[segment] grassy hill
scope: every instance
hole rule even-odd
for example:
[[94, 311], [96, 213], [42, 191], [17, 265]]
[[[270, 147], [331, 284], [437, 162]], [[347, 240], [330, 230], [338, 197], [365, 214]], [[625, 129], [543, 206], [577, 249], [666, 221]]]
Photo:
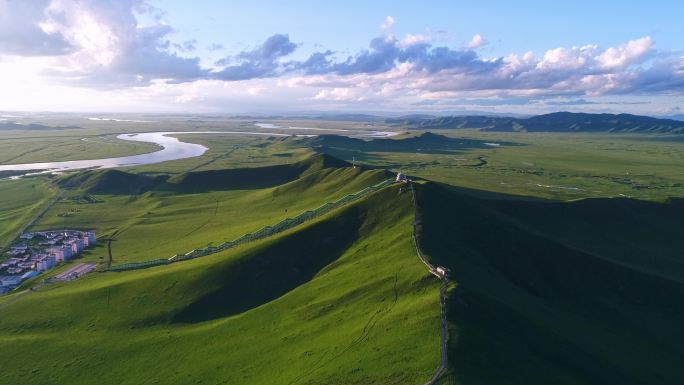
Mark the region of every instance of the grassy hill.
[[563, 203], [477, 195], [429, 183], [419, 188], [421, 245], [433, 261], [451, 268], [455, 285], [449, 300], [451, 382], [462, 384], [673, 384], [679, 382], [684, 374], [681, 363], [684, 358], [684, 334], [679, 326], [684, 320], [684, 267], [680, 251], [684, 249], [684, 232], [677, 222], [684, 212], [681, 199], [662, 204], [624, 199], [596, 199]]
[[199, 383], [288, 384], [424, 383], [439, 362], [438, 308], [438, 286], [415, 256], [411, 241], [412, 204], [409, 194], [398, 194], [398, 188], [389, 188], [280, 236], [204, 258], [141, 271], [95, 274], [74, 282], [53, 285], [0, 308], [0, 361], [4, 363], [0, 382], [31, 384], [62, 383], [80, 384]]
[[[229, 182], [213, 177], [214, 172], [197, 172], [176, 176], [155, 184], [142, 194], [122, 195], [119, 187], [106, 189], [103, 176], [108, 174], [100, 171], [85, 178], [84, 187], [68, 190], [65, 198], [57, 203], [31, 228], [35, 230], [70, 227], [75, 228], [92, 228], [99, 234], [117, 233], [117, 240], [113, 245], [114, 263], [122, 263], [169, 257], [177, 253], [232, 239], [300, 213], [389, 178], [385, 171], [353, 168], [348, 164], [324, 155], [315, 155], [304, 161], [276, 168], [272, 167], [222, 170], [218, 173], [246, 176], [245, 178], [235, 177]], [[273, 179], [295, 178], [283, 184], [255, 185], [253, 175], [268, 171]], [[94, 260], [106, 254], [105, 246], [101, 245], [86, 254], [85, 260]], [[89, 192], [96, 203], [84, 203], [80, 196], [92, 190], [90, 186], [98, 186], [98, 194]], [[136, 181], [143, 177], [146, 182], [151, 178], [126, 172], [127, 178]], [[227, 188], [241, 182], [245, 183], [245, 187]], [[194, 179], [194, 184], [185, 184]]]
[[[357, 152], [357, 155], [361, 157], [368, 153], [379, 152], [414, 152], [418, 151], [423, 153], [440, 154], [449, 153], [456, 150], [479, 149], [488, 148], [487, 144], [481, 140], [458, 138], [453, 138], [429, 132], [423, 132], [416, 136], [397, 139], [392, 139], [380, 138], [368, 140], [334, 135], [322, 135], [312, 138], [300, 139], [297, 141], [320, 151], [343, 150], [350, 153]], [[504, 143], [508, 145], [515, 145], [512, 143]]]
[[483, 116], [459, 116], [425, 117], [424, 116], [391, 118], [385, 121], [390, 124], [417, 129], [449, 129], [476, 128], [485, 131], [491, 131], [510, 132], [514, 131], [535, 132], [639, 132], [670, 133], [679, 134], [684, 132], [684, 122], [678, 120], [664, 119], [628, 114], [602, 114], [558, 112], [524, 118]]
[[293, 181], [303, 175], [331, 168], [342, 168], [351, 167], [351, 164], [324, 154], [315, 154], [310, 157], [297, 163], [261, 167], [213, 170], [190, 172], [180, 174], [169, 179], [169, 188], [184, 191], [196, 191], [238, 189], [254, 189], [271, 187]]
[[58, 179], [57, 183], [62, 187], [69, 189], [77, 189], [86, 193], [99, 194], [126, 195], [135, 195], [140, 194], [148, 190], [162, 182], [166, 178], [155, 178], [114, 169], [107, 169], [103, 170], [92, 170], [71, 174]]
[[[162, 267], [119, 273], [95, 273], [73, 282], [51, 284], [36, 292], [0, 297], [0, 360], [8, 368], [0, 372], [0, 383], [131, 384], [135, 383], [354, 384], [423, 384], [439, 363], [439, 311], [438, 284], [414, 254], [410, 233], [415, 214], [410, 195], [393, 186], [276, 236], [213, 255]], [[449, 339], [449, 375], [440, 382], [463, 385], [498, 384], [676, 384], [683, 376], [684, 334], [679, 327], [684, 320], [684, 229], [680, 226], [684, 205], [680, 198], [660, 203], [620, 198], [589, 199], [563, 202], [488, 193], [427, 182], [417, 184], [419, 239], [426, 256], [453, 271], [448, 303]], [[33, 228], [93, 227], [101, 234], [117, 231], [114, 254], [115, 263], [165, 258], [182, 251], [235, 238], [388, 178], [386, 171], [359, 168], [320, 153], [300, 162], [272, 167], [187, 172], [170, 178], [129, 173], [88, 172], [71, 175], [67, 193]], [[93, 262], [105, 251], [101, 245], [80, 259]], [[128, 180], [139, 194], [127, 195], [116, 190]], [[89, 204], [77, 198], [85, 193], [94, 195]], [[415, 140], [444, 142], [430, 135]], [[251, 175], [264, 172], [269, 178]]]
[[44, 180], [36, 179], [25, 179], [21, 180], [9, 180], [0, 182], [0, 217], [0, 249], [2, 249], [16, 237], [19, 230], [34, 217], [39, 214], [41, 210], [56, 194]]

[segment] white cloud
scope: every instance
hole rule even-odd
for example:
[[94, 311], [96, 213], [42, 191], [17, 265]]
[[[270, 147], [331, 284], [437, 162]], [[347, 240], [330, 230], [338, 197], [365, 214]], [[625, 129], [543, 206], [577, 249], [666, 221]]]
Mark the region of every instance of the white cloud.
[[410, 46], [416, 44], [420, 44], [429, 43], [433, 41], [433, 36], [426, 34], [406, 34], [404, 38], [400, 41], [403, 46]]
[[391, 16], [387, 16], [384, 22], [381, 24], [380, 29], [383, 31], [391, 31], [395, 22], [395, 19]]
[[446, 32], [426, 30], [399, 38], [392, 33], [395, 18], [388, 16], [381, 27], [384, 33], [371, 41], [367, 49], [340, 58], [332, 49], [314, 53], [306, 62], [291, 59], [299, 44], [292, 42], [286, 33], [276, 33], [257, 46], [219, 60], [211, 70], [200, 66], [200, 58], [188, 56], [194, 46], [207, 44], [188, 39], [180, 50], [169, 39], [174, 29], [153, 16], [147, 25], [140, 25], [139, 14], [151, 11], [143, 0], [120, 0], [116, 2], [55, 0], [4, 2], [0, 1], [0, 103], [4, 108], [77, 109], [88, 108], [165, 110], [178, 105], [219, 110], [229, 104], [233, 107], [258, 106], [269, 108], [276, 106], [315, 108], [356, 105], [368, 108], [402, 108], [420, 101], [444, 104], [455, 98], [492, 98], [498, 100], [553, 97], [601, 97], [605, 95], [681, 95], [684, 90], [684, 59], [681, 52], [659, 52], [649, 35], [605, 49], [592, 44], [575, 47], [558, 47], [537, 55], [531, 52], [484, 59], [476, 50], [488, 42], [478, 33], [463, 47], [454, 49], [439, 42], [448, 39]]
[[471, 39], [466, 46], [467, 49], [476, 49], [488, 44], [487, 40], [483, 38], [480, 34], [475, 34]]
[[654, 49], [654, 43], [650, 36], [647, 36], [642, 38], [630, 41], [617, 47], [611, 47], [606, 50], [597, 57], [597, 62], [602, 68], [610, 70], [621, 69], [638, 62]]
[[32, 1], [0, 1], [0, 54], [22, 56], [46, 56], [65, 55], [71, 53], [77, 48], [68, 41], [67, 37], [52, 29], [49, 22], [53, 17], [48, 11], [49, 0], [34, 0]]
[[562, 47], [550, 50], [545, 53], [542, 59], [537, 64], [537, 68], [541, 70], [576, 70], [581, 68], [592, 62], [595, 54], [599, 48], [595, 45], [587, 45], [580, 47], [564, 48]]

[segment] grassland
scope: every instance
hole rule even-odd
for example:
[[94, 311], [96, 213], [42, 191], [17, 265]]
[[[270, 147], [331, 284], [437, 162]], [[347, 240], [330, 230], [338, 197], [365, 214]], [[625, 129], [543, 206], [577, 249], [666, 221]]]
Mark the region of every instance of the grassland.
[[[673, 136], [636, 135], [630, 134], [489, 133], [470, 130], [444, 130], [435, 132], [453, 139], [453, 144], [449, 148], [429, 142], [417, 143], [413, 147], [393, 145], [378, 146], [368, 149], [360, 149], [345, 143], [326, 146], [325, 151], [346, 160], [356, 159], [370, 165], [400, 169], [409, 174], [457, 186], [521, 196], [530, 196], [561, 200], [595, 197], [624, 196], [640, 199], [661, 200], [671, 196], [684, 196], [684, 175], [680, 171], [684, 165], [684, 142]], [[412, 135], [423, 135], [419, 132]]]
[[374, 383], [421, 383], [430, 376], [439, 358], [437, 281], [430, 279], [413, 252], [410, 235], [413, 214], [410, 196], [389, 188], [291, 232], [235, 250], [171, 266], [126, 273], [100, 273], [78, 281], [50, 286], [2, 308], [0, 321], [1, 361], [9, 364], [0, 374], [3, 383], [35, 383], [114, 384], [151, 382], [175, 384], [200, 383], [270, 383], [274, 384], [317, 383], [335, 384]]
[[[73, 190], [57, 203], [33, 226], [33, 230], [60, 228], [92, 228], [99, 234], [116, 234], [117, 241], [113, 245], [115, 262], [120, 263], [170, 257], [177, 253], [237, 238], [243, 234], [277, 222], [385, 179], [387, 175], [380, 170], [366, 170], [350, 167], [324, 168], [325, 156], [316, 156], [305, 161], [279, 168], [243, 170], [253, 175], [262, 175], [273, 181], [290, 175], [290, 182], [259, 188], [247, 186], [244, 175], [217, 177], [210, 172], [196, 172], [178, 175], [180, 180], [190, 179], [188, 184], [165, 183], [138, 195], [118, 194], [106, 195], [125, 182], [110, 183], [111, 171], [99, 171], [91, 175], [92, 181], [82, 181], [83, 185], [94, 184], [93, 188], [101, 194], [80, 190]], [[102, 246], [90, 252], [87, 259], [95, 260], [106, 252]], [[224, 186], [225, 181], [241, 181], [243, 187], [239, 188]], [[85, 194], [91, 195], [96, 203], [83, 203], [81, 197]]]
[[[385, 179], [387, 168], [446, 184], [422, 180], [418, 188], [421, 243], [430, 260], [453, 270], [449, 297], [449, 374], [441, 383], [465, 385], [496, 384], [676, 384], [683, 378], [684, 336], [679, 327], [684, 319], [684, 278], [682, 214], [684, 143], [673, 137], [620, 134], [563, 134], [489, 133], [463, 130], [439, 132], [448, 138], [412, 132], [389, 141], [362, 141], [340, 138], [262, 138], [228, 135], [183, 135], [184, 139], [211, 147], [202, 157], [118, 170], [86, 171], [53, 178], [41, 177], [0, 184], [0, 195], [16, 227], [22, 222], [23, 208], [37, 209], [49, 198], [48, 180], [67, 192], [32, 228], [37, 230], [62, 227], [93, 228], [101, 235], [117, 233], [113, 247], [115, 263], [156, 259], [234, 238]], [[413, 212], [409, 194], [390, 188], [281, 235], [200, 259], [133, 272], [94, 274], [73, 282], [48, 285], [38, 291], [0, 297], [0, 353], [0, 360], [11, 369], [0, 372], [0, 383], [97, 383], [393, 384], [424, 383], [439, 362], [438, 284], [414, 256], [410, 240]], [[221, 119], [192, 120], [191, 124], [172, 121], [170, 131], [193, 124], [199, 129], [214, 129]], [[79, 261], [95, 261], [106, 253], [102, 245], [86, 253]], [[316, 151], [369, 166], [358, 169]], [[248, 128], [253, 122], [241, 120], [219, 128]], [[110, 125], [85, 128], [102, 134]], [[281, 121], [282, 125], [307, 126], [306, 122]]]
[[4, 181], [0, 182], [0, 222], [0, 249], [2, 249], [18, 235], [17, 232], [35, 216], [40, 213], [42, 209], [56, 193], [55, 189], [50, 187], [49, 183], [40, 177], [20, 180]]
[[0, 139], [0, 164], [15, 164], [41, 162], [52, 162], [73, 160], [107, 158], [140, 154], [158, 150], [157, 146], [148, 143], [124, 141], [116, 138], [116, 134], [108, 134], [102, 131], [71, 129], [54, 132], [37, 131], [20, 131], [2, 132]]
[[[415, 142], [413, 147], [402, 145], [400, 150], [378, 146], [367, 150], [345, 146], [327, 146], [324, 151], [348, 161], [354, 158], [368, 165], [403, 170], [412, 175], [457, 186], [521, 196], [533, 196], [562, 200], [590, 197], [625, 196], [639, 199], [662, 200], [670, 196], [684, 196], [684, 178], [679, 170], [684, 166], [684, 142], [680, 136], [651, 134], [609, 133], [499, 133], [461, 129], [431, 131], [453, 139], [452, 148], [435, 150]], [[126, 155], [151, 151], [155, 147], [142, 143], [124, 143], [112, 139], [117, 132], [210, 130], [279, 132], [283, 133], [326, 134], [322, 131], [282, 129], [261, 129], [254, 126], [256, 120], [218, 117], [172, 116], [132, 116], [124, 117], [145, 123], [92, 121], [70, 116], [59, 116], [25, 121], [52, 125], [77, 126], [81, 128], [56, 131], [4, 132], [0, 144], [1, 163], [14, 158], [26, 161], [78, 159], [93, 157]], [[296, 145], [290, 140], [249, 136], [188, 134], [180, 136], [186, 140], [207, 146], [211, 149], [202, 157], [132, 168], [132, 172], [147, 172], [178, 173], [187, 171], [264, 166], [305, 159], [310, 153], [309, 144]], [[265, 120], [283, 127], [295, 127], [355, 130], [389, 129], [385, 125], [375, 122], [349, 122], [313, 120], [281, 120]], [[424, 133], [416, 130], [395, 139], [402, 139]], [[85, 142], [80, 139], [85, 138], [96, 142]]]

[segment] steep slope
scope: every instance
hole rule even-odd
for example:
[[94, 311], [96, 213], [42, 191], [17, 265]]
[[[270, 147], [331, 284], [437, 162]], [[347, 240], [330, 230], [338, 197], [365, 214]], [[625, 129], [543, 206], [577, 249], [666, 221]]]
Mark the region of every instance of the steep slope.
[[96, 194], [119, 195], [138, 195], [151, 190], [182, 192], [202, 192], [214, 190], [246, 190], [266, 188], [275, 186], [295, 180], [303, 175], [326, 169], [352, 167], [349, 163], [325, 154], [314, 154], [308, 158], [295, 163], [263, 167], [227, 169], [189, 172], [169, 177], [168, 175], [150, 176], [113, 169], [91, 170], [69, 174], [56, 180], [60, 186], [69, 189], [77, 189], [87, 193]]
[[247, 189], [255, 189], [271, 187], [293, 181], [303, 175], [329, 168], [340, 168], [351, 167], [349, 163], [343, 161], [324, 154], [314, 154], [309, 158], [296, 163], [262, 167], [201, 171], [184, 173], [169, 179], [169, 187], [179, 191], [201, 191]]
[[62, 187], [70, 189], [78, 189], [86, 193], [99, 194], [124, 195], [135, 195], [143, 193], [162, 183], [167, 177], [150, 177], [146, 176], [113, 169], [107, 169], [103, 170], [91, 170], [67, 175], [58, 179], [58, 184]]
[[[458, 384], [644, 384], [676, 384], [684, 375], [681, 363], [684, 358], [684, 334], [679, 326], [684, 319], [684, 285], [681, 273], [684, 232], [679, 225], [655, 237], [651, 232], [667, 229], [673, 217], [683, 215], [680, 203], [656, 204], [650, 202], [597, 200], [562, 203], [485, 198], [459, 192], [430, 183], [418, 188], [421, 213], [421, 245], [433, 261], [451, 268], [455, 286], [449, 300], [451, 382]], [[641, 246], [633, 253], [624, 252], [628, 246], [616, 245], [618, 241]], [[646, 249], [652, 250], [648, 255], [639, 255]]]
[[411, 242], [412, 205], [410, 196], [392, 186], [288, 233], [220, 254], [167, 266], [132, 272], [95, 274], [74, 282], [51, 285], [0, 309], [0, 361], [4, 363], [0, 383], [134, 384], [155, 382], [169, 384], [206, 383], [273, 384], [357, 384], [380, 383], [423, 384], [439, 361], [439, 324], [438, 285], [416, 258]]
[[[264, 188], [248, 188], [250, 182], [239, 178], [231, 183], [243, 182], [247, 185], [237, 184], [234, 189], [217, 188], [218, 182], [207, 191], [203, 188], [180, 188], [172, 183], [162, 182], [143, 194], [131, 195], [95, 194], [96, 204], [85, 204], [77, 200], [61, 200], [34, 226], [35, 230], [70, 227], [95, 229], [98, 234], [110, 234], [117, 231], [117, 241], [113, 246], [114, 263], [123, 263], [169, 257], [212, 243], [218, 244], [275, 223], [385, 180], [389, 177], [384, 170], [367, 170], [359, 167], [353, 168], [348, 164], [325, 155], [317, 155], [293, 167], [301, 168], [301, 173], [293, 181]], [[84, 258], [93, 261], [108, 252], [101, 246], [87, 253]], [[263, 169], [240, 169], [235, 172], [260, 173]], [[68, 193], [81, 194], [81, 190], [77, 189]], [[70, 178], [79, 178], [78, 173]], [[61, 213], [70, 213], [67, 217]]]

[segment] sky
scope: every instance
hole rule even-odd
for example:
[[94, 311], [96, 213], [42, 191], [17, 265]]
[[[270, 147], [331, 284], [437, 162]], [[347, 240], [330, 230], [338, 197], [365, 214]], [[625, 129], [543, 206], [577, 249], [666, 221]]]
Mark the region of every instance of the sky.
[[333, 112], [402, 114], [415, 113], [454, 114], [471, 113], [532, 114], [560, 111], [631, 113], [659, 116], [684, 115], [684, 24], [679, 20], [684, 12], [684, 2], [678, 1], [466, 1], [366, 1], [324, 2], [320, 1], [116, 0], [0, 0], [0, 111], [150, 112], [252, 114]]

